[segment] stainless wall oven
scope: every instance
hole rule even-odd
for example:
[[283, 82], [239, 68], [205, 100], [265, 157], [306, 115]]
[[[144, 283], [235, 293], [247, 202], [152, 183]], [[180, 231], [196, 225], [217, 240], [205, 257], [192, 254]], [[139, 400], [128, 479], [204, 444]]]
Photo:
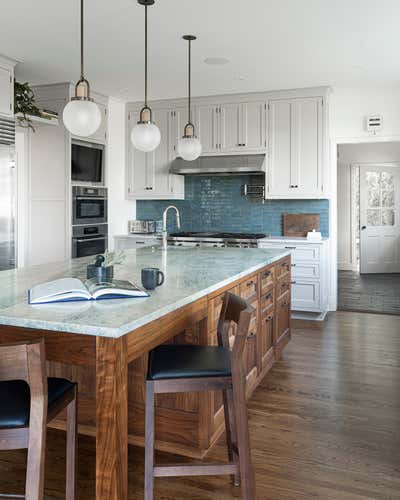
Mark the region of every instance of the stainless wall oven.
[[98, 224], [100, 225], [77, 226], [73, 226], [72, 231], [72, 258], [84, 257], [99, 254], [103, 254], [107, 248], [108, 232], [108, 228], [107, 224]]
[[72, 199], [72, 225], [104, 224], [107, 223], [107, 188], [88, 187], [78, 186], [73, 186]]

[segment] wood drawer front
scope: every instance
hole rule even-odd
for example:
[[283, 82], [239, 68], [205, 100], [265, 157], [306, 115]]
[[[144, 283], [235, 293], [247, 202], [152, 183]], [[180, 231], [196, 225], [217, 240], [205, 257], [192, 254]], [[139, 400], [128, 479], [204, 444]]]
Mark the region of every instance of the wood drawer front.
[[277, 283], [277, 287], [276, 285], [276, 295], [278, 299], [284, 294], [290, 291], [291, 283], [288, 279]]
[[270, 288], [274, 285], [275, 279], [275, 269], [276, 268], [272, 267], [268, 269], [267, 269], [260, 273], [260, 277], [261, 293], [263, 293], [267, 292], [269, 288]]
[[311, 281], [296, 279], [293, 283], [291, 288], [292, 294], [292, 310], [303, 310], [320, 311], [321, 307], [320, 292], [320, 285], [319, 281]]
[[292, 276], [295, 280], [295, 278], [320, 279], [320, 263], [307, 263], [301, 262], [303, 263], [292, 263]]
[[250, 302], [252, 302], [257, 298], [258, 292], [258, 281], [257, 276], [253, 276], [253, 277], [248, 279], [242, 283], [240, 285], [240, 296], [244, 299]]
[[275, 291], [273, 288], [270, 290], [265, 294], [261, 296], [261, 316], [264, 317], [270, 314], [271, 309], [273, 309], [275, 298]]
[[289, 244], [283, 247], [287, 250], [290, 250], [293, 262], [302, 261], [320, 261], [320, 246], [302, 245], [297, 246]]
[[288, 280], [290, 276], [291, 268], [290, 262], [290, 258], [287, 258], [282, 262], [276, 265], [275, 268], [275, 275], [277, 280], [279, 281], [284, 280]]

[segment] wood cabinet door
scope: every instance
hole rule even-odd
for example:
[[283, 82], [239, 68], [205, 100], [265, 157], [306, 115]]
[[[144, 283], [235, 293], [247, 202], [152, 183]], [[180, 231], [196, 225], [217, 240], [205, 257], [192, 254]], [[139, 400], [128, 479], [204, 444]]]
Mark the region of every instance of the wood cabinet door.
[[274, 343], [275, 345], [280, 342], [282, 338], [290, 332], [290, 291], [289, 291], [277, 300], [275, 319], [275, 334]]
[[241, 134], [241, 143], [245, 145], [241, 148], [248, 152], [265, 152], [266, 148], [266, 101], [259, 101], [255, 102], [241, 103], [241, 125], [242, 129]]
[[225, 153], [236, 152], [244, 150], [244, 143], [242, 140], [242, 106], [238, 102], [233, 104], [226, 104], [219, 107], [218, 115], [219, 119], [219, 150]]
[[288, 195], [291, 191], [291, 100], [274, 100], [269, 102], [268, 121], [268, 133], [269, 137], [268, 144], [268, 179], [267, 194], [275, 196]]
[[127, 198], [139, 198], [143, 196], [148, 196], [152, 180], [152, 171], [153, 163], [150, 158], [151, 153], [145, 153], [138, 150], [134, 147], [130, 139], [130, 136], [132, 129], [139, 120], [139, 111], [128, 112], [128, 129], [127, 140], [128, 144], [127, 151], [127, 170], [126, 174], [127, 186]]
[[248, 279], [242, 283], [240, 285], [239, 293], [242, 298], [249, 302], [254, 302], [258, 297], [258, 277], [255, 275]]
[[265, 293], [274, 285], [275, 281], [275, 267], [271, 267], [267, 269], [266, 269], [260, 273], [260, 280], [261, 294]]
[[269, 312], [265, 317], [261, 318], [261, 322], [259, 330], [259, 344], [261, 363], [261, 369], [265, 366], [266, 362], [266, 358], [271, 351], [269, 351], [273, 348], [274, 338], [273, 331], [274, 333], [274, 312], [272, 307]]
[[292, 189], [294, 194], [307, 196], [318, 195], [322, 193], [322, 131], [323, 127], [322, 120], [322, 98], [306, 98], [302, 99], [293, 99], [291, 106], [291, 185], [295, 187]]
[[7, 116], [14, 116], [13, 103], [13, 79], [12, 72], [8, 69], [0, 67], [0, 114]]
[[219, 121], [217, 115], [217, 106], [213, 105], [196, 106], [195, 113], [195, 122], [197, 135], [202, 145], [202, 155], [218, 152], [219, 137], [218, 128]]

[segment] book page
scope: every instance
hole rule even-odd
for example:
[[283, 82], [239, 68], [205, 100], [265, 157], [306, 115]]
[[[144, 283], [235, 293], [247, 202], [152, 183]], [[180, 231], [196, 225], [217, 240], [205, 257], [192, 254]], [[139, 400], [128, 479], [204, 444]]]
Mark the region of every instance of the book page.
[[30, 303], [42, 303], [59, 301], [77, 298], [90, 300], [90, 295], [84, 284], [78, 278], [62, 278], [60, 279], [34, 286], [30, 291]]
[[118, 297], [145, 297], [149, 294], [131, 282], [126, 280], [113, 280], [110, 282], [98, 282], [96, 278], [92, 278], [85, 283], [85, 284], [91, 295], [94, 299]]

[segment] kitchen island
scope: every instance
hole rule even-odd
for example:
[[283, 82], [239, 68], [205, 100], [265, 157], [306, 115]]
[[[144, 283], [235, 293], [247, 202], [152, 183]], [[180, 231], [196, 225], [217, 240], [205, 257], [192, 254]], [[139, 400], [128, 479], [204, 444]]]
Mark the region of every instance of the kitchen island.
[[[174, 342], [198, 344], [217, 344], [216, 327], [224, 293], [229, 290], [247, 299], [255, 308], [245, 355], [248, 395], [252, 392], [281, 353], [290, 338], [290, 281], [291, 269], [289, 252], [280, 250], [223, 248], [171, 248], [164, 252], [157, 247], [128, 251], [125, 263], [115, 268], [115, 278], [140, 282], [140, 270], [144, 267], [159, 267], [165, 274], [165, 284], [153, 291], [148, 298], [51, 304], [30, 306], [27, 302], [27, 290], [36, 284], [67, 276], [85, 278], [86, 266], [91, 259], [77, 259], [73, 261], [4, 272], [0, 273], [0, 343], [41, 337], [45, 337], [49, 375], [67, 377], [79, 383], [79, 432], [96, 436], [96, 499], [127, 499], [127, 443], [143, 444], [144, 422], [144, 384], [149, 350], [164, 342]], [[156, 424], [157, 447], [166, 451], [181, 453], [194, 457], [203, 457], [223, 431], [222, 397], [217, 393], [191, 393], [185, 394], [163, 395], [157, 399]], [[52, 424], [62, 429], [65, 423], [59, 419]]]

